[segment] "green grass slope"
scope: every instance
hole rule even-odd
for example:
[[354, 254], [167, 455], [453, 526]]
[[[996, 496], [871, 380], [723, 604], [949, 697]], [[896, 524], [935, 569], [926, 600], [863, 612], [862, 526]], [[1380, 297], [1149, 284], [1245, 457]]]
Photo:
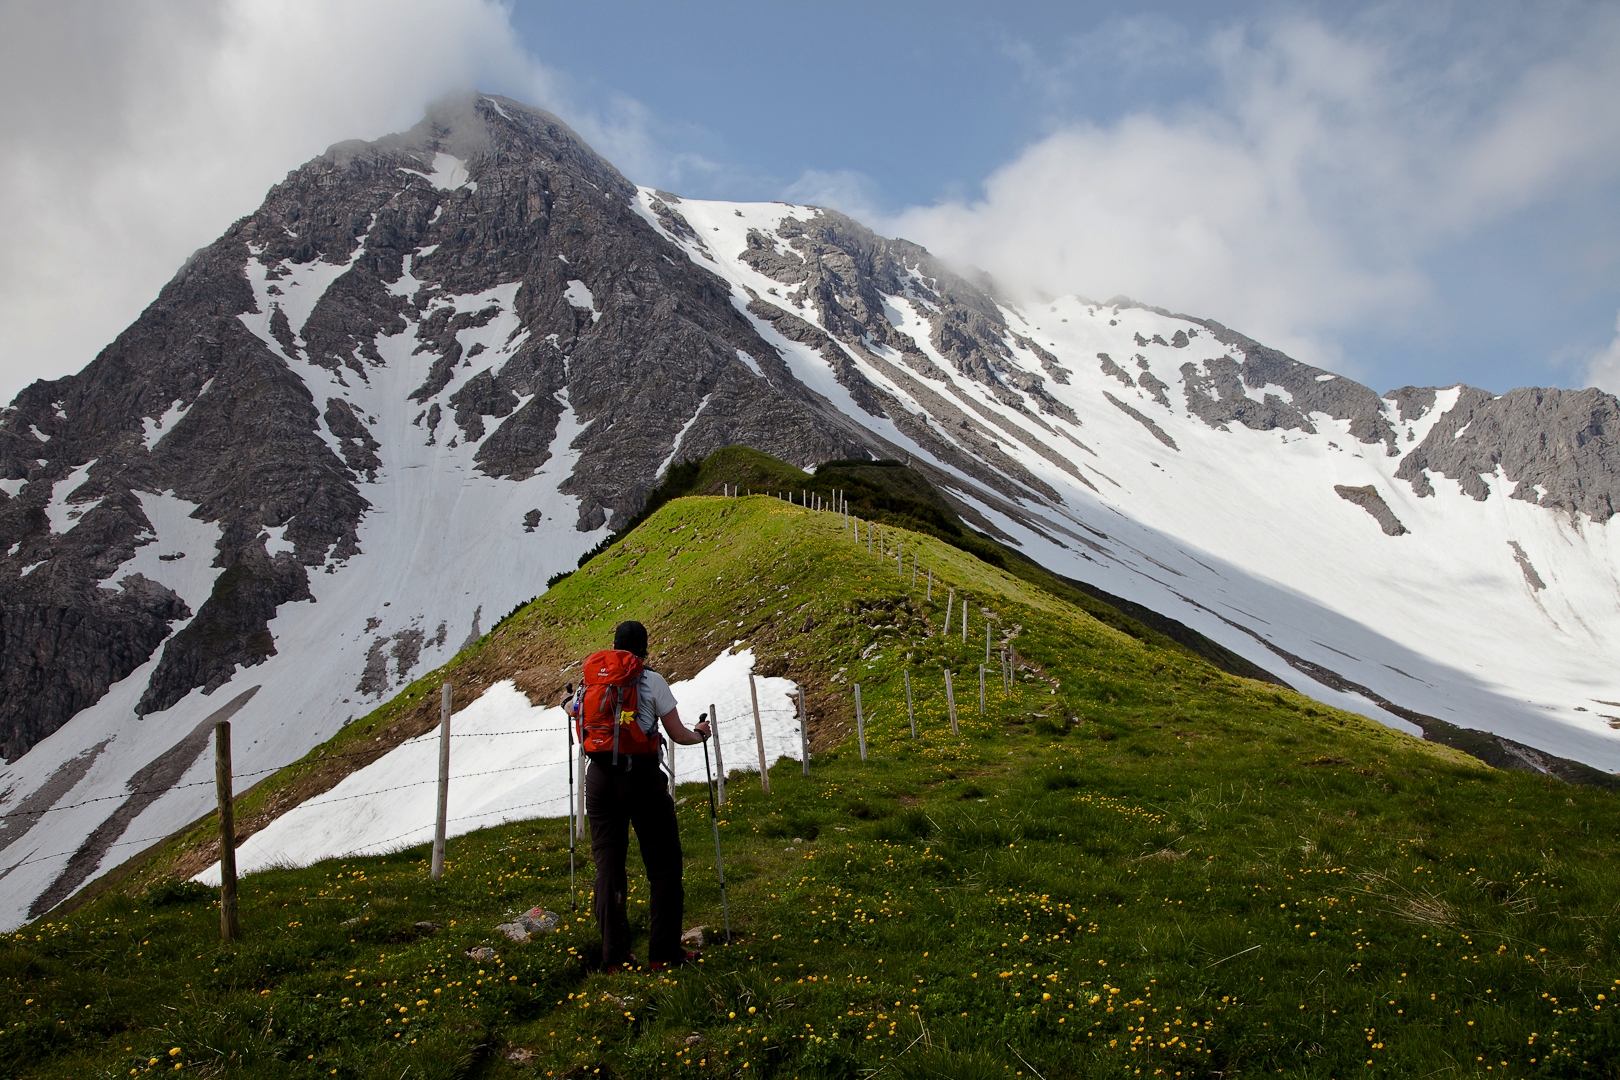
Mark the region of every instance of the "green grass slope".
[[[1613, 795], [1505, 771], [1215, 668], [1184, 650], [1117, 630], [1064, 599], [931, 534], [888, 531], [935, 573], [933, 597], [827, 516], [765, 498], [678, 498], [462, 655], [243, 800], [245, 817], [297, 800], [323, 765], [429, 723], [431, 688], [451, 677], [463, 702], [504, 677], [543, 700], [566, 680], [564, 668], [634, 615], [653, 628], [656, 667], [687, 676], [737, 638], [753, 645], [765, 672], [796, 677], [807, 686], [816, 751], [810, 778], [781, 763], [765, 796], [756, 778], [736, 774], [722, 824], [735, 943], [709, 946], [701, 963], [665, 975], [597, 971], [587, 888], [569, 911], [566, 827], [555, 819], [514, 824], [453, 839], [445, 879], [429, 881], [425, 848], [253, 875], [242, 882], [243, 941], [222, 946], [210, 894], [160, 880], [206, 856], [206, 827], [176, 842], [115, 891], [0, 940], [0, 1075], [79, 1078], [177, 1073], [254, 1077], [1138, 1077], [1614, 1077], [1620, 1050], [1611, 1008], [1618, 987]], [[688, 925], [721, 922], [704, 789], [682, 787]], [[560, 932], [521, 946], [497, 938], [492, 925], [538, 902], [567, 916]], [[987, 624], [1024, 659], [1010, 694], [993, 666], [982, 717], [977, 680]], [[941, 626], [950, 589], [970, 603], [969, 641]], [[866, 703], [868, 761], [855, 750], [852, 682]], [[956, 671], [960, 734], [951, 734], [941, 675]], [[902, 677], [911, 671], [918, 737], [911, 738]], [[631, 918], [645, 925], [645, 888], [635, 889]]]

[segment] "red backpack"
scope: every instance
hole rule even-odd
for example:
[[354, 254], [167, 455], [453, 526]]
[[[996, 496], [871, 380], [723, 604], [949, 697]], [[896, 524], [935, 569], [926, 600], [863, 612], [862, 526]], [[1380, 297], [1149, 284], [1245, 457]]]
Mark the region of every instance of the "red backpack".
[[628, 651], [609, 649], [591, 654], [584, 662], [576, 713], [576, 728], [581, 747], [587, 753], [613, 753], [615, 765], [619, 754], [658, 754], [662, 745], [656, 726], [651, 733], [644, 732], [637, 721], [639, 680], [643, 671], [643, 660]]

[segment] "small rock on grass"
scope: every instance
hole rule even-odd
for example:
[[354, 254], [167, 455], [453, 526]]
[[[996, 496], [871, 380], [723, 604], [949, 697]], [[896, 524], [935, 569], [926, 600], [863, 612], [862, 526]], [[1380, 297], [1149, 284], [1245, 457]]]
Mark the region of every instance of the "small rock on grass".
[[497, 925], [494, 929], [514, 942], [525, 943], [531, 940], [532, 935], [556, 931], [559, 927], [560, 919], [557, 913], [545, 910], [542, 906], [537, 905], [510, 922]]
[[496, 959], [498, 955], [494, 949], [486, 946], [476, 946], [466, 951], [465, 955], [474, 960], [482, 962]]
[[559, 928], [560, 916], [555, 912], [546, 910], [541, 906], [537, 905], [518, 917], [516, 921], [523, 925], [531, 933], [555, 932]]
[[515, 1048], [508, 1051], [505, 1056], [507, 1061], [516, 1064], [528, 1064], [534, 1059], [534, 1052], [525, 1048]]
[[707, 929], [703, 924], [684, 931], [680, 938], [683, 946], [689, 949], [697, 949], [703, 947], [706, 939]]

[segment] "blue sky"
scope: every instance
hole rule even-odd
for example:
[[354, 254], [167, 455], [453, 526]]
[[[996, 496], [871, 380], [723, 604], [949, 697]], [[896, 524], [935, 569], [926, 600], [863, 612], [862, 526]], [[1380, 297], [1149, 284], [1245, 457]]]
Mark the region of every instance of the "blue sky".
[[[1593, 6], [1426, 5], [1421, 15], [1381, 6], [1252, 4], [714, 4], [621, 3], [609, 18], [599, 6], [519, 1], [511, 20], [525, 46], [559, 77], [564, 93], [606, 123], [630, 123], [650, 134], [657, 149], [624, 163], [631, 176], [690, 196], [745, 199], [810, 198], [833, 202], [882, 228], [917, 224], [907, 209], [983, 197], [985, 179], [1040, 141], [1078, 125], [1108, 130], [1137, 117], [1175, 118], [1213, 108], [1205, 129], [1243, 109], [1211, 42], [1236, 38], [1257, 66], [1274, 62], [1284, 27], [1313, 28], [1384, 65], [1381, 76], [1399, 89], [1368, 120], [1398, 119], [1407, 108], [1431, 117], [1385, 133], [1395, 142], [1453, 138], [1460, 144], [1525, 93], [1522, 84], [1569, 58], [1595, 26], [1612, 35], [1615, 23]], [[1224, 291], [1167, 287], [1154, 296], [1152, 271], [1133, 270], [1113, 289], [1234, 324], [1383, 388], [1468, 381], [1497, 392], [1525, 384], [1584, 385], [1591, 359], [1615, 338], [1620, 296], [1620, 199], [1612, 129], [1594, 152], [1528, 191], [1502, 197], [1418, 238], [1361, 233], [1353, 204], [1378, 192], [1334, 190], [1332, 177], [1303, 176], [1309, 218], [1337, 242], [1349, 282], [1326, 276], [1316, 288], [1376, 292], [1372, 298], [1297, 304], [1298, 314], [1222, 304]], [[1444, 217], [1446, 208], [1423, 203], [1459, 197], [1448, 183], [1402, 194], [1393, 219]], [[1350, 138], [1374, 153], [1386, 147], [1328, 115], [1317, 138]], [[1277, 76], [1252, 94], [1310, 94], [1293, 77]], [[1266, 252], [1259, 246], [1218, 270], [1240, 273]], [[1595, 96], [1615, 89], [1599, 77], [1585, 90]], [[1417, 159], [1402, 169], [1420, 176], [1434, 164]], [[1083, 277], [1106, 283], [1105, 264]]]
[[86, 5], [16, 0], [0, 8], [0, 136], [9, 151], [0, 198], [0, 230], [0, 401], [29, 381], [77, 371], [139, 313], [188, 255], [259, 204], [268, 186], [333, 142], [408, 128], [432, 99], [467, 88], [502, 93], [558, 112], [632, 179], [691, 197], [816, 201], [988, 272], [1015, 302], [1074, 292], [1100, 299], [1120, 295], [1212, 319], [1382, 390], [1406, 384], [1620, 386], [1620, 4], [1610, 3], [1018, 3], [555, 3], [538, 0], [127, 0]]

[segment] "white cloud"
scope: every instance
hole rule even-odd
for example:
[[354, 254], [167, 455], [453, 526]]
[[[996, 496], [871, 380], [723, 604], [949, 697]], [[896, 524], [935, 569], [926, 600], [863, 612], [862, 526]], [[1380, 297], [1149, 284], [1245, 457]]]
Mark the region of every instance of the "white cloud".
[[235, 218], [255, 210], [269, 186], [335, 141], [402, 130], [419, 120], [428, 101], [476, 85], [544, 104], [557, 96], [552, 78], [528, 58], [512, 32], [505, 7], [491, 0], [286, 0], [276, 3], [253, 0], [147, 2], [98, 4], [12, 3], [0, 12], [0, 141], [9, 155], [0, 179], [0, 316], [0, 402], [29, 381], [77, 371], [132, 321], [193, 250], [214, 240]]
[[1620, 394], [1620, 313], [1617, 313], [1614, 338], [1607, 347], [1592, 356], [1587, 365], [1586, 378], [1588, 385], [1597, 387], [1613, 394]]
[[1437, 62], [1436, 38], [1457, 28], [1393, 25], [1387, 11], [1342, 30], [1299, 17], [1215, 34], [1195, 52], [1217, 87], [1207, 100], [1155, 112], [1138, 111], [1107, 124], [1067, 123], [987, 179], [982, 197], [911, 209], [883, 224], [948, 258], [985, 268], [1014, 295], [1119, 295], [1213, 317], [1323, 363], [1338, 359], [1325, 343], [1360, 320], [1409, 318], [1430, 294], [1422, 260], [1445, 242], [1582, 184], [1612, 180], [1620, 170], [1620, 8], [1583, 9], [1557, 48], [1522, 47], [1506, 30], [1485, 40], [1450, 42]]

